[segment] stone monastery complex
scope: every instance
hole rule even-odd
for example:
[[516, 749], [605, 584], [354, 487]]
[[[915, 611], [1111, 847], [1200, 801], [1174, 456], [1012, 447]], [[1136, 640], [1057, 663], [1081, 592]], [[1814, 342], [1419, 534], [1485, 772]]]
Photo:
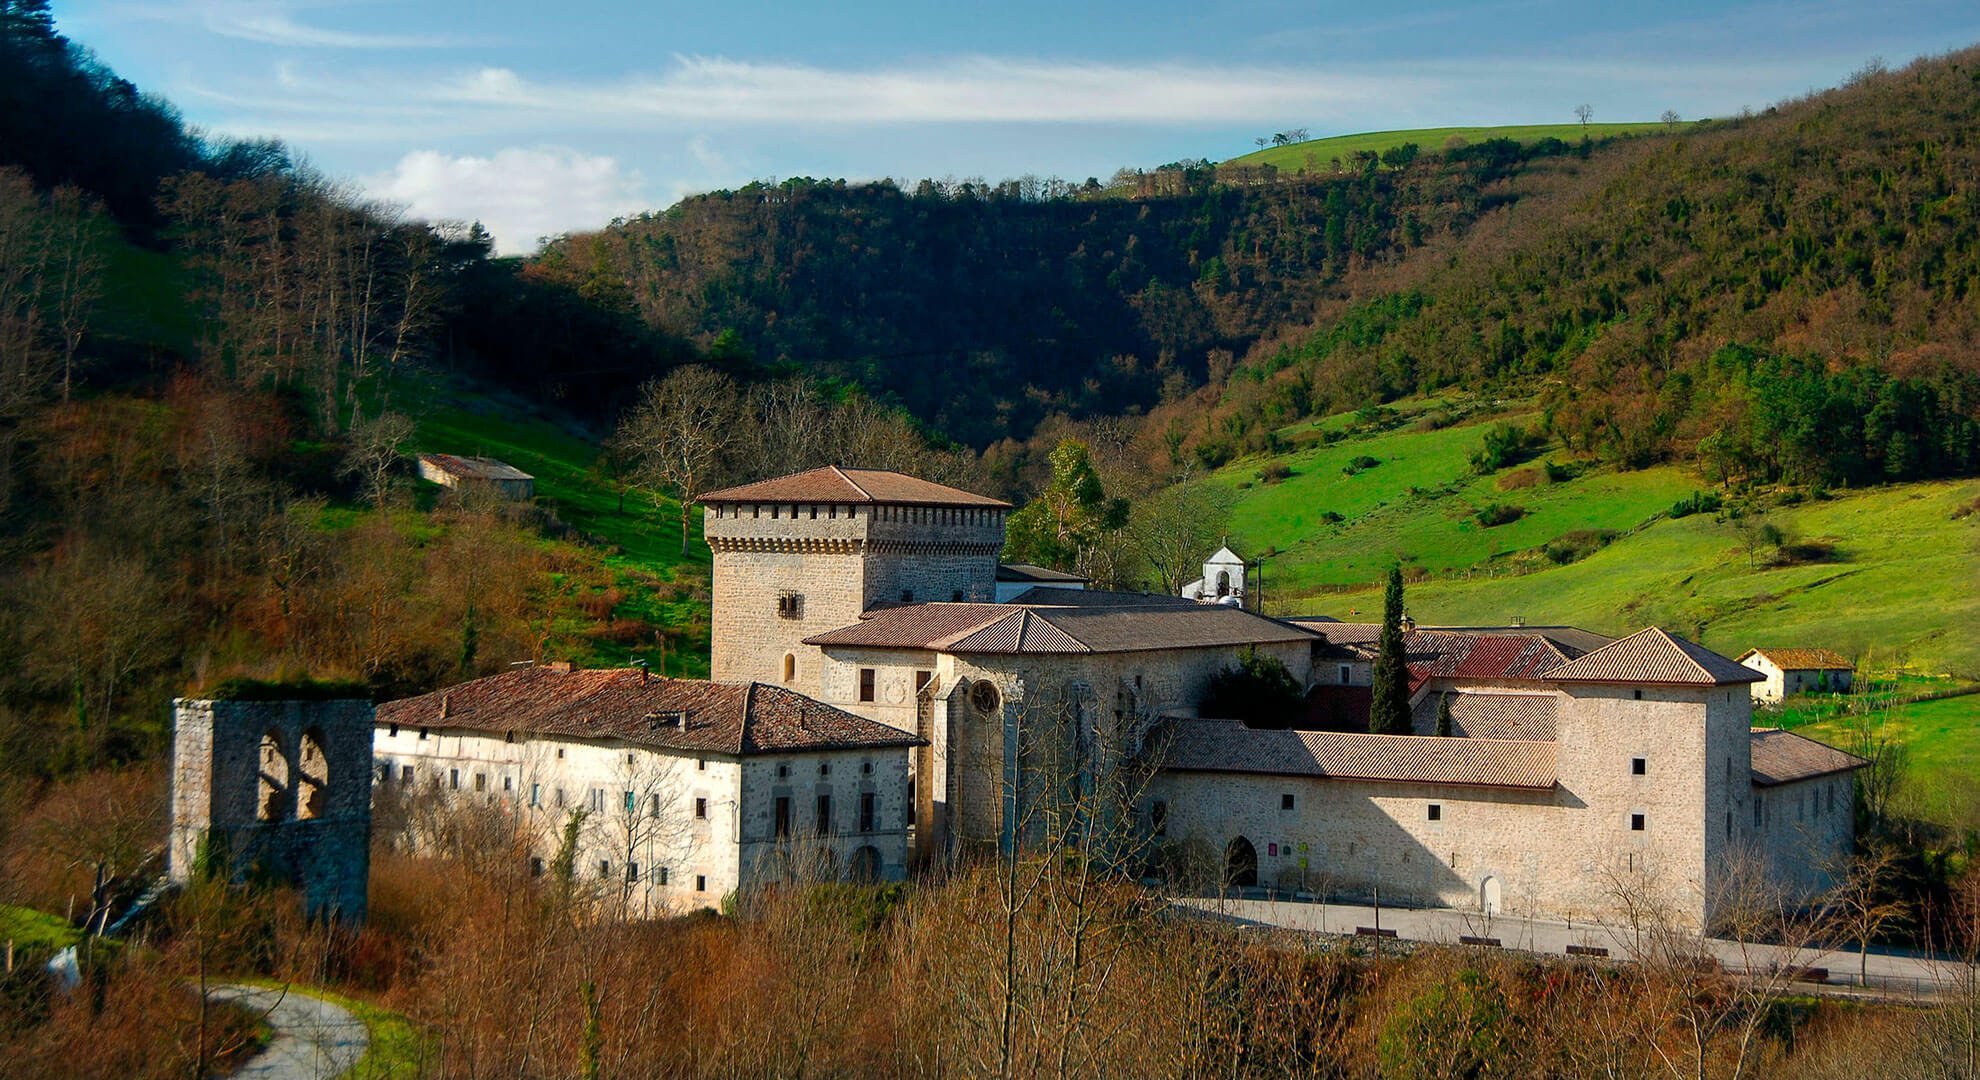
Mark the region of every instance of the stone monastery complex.
[[[1244, 562], [1220, 550], [1190, 598], [1088, 591], [1078, 578], [1033, 567], [999, 567], [1009, 504], [895, 472], [829, 467], [710, 493], [700, 499], [714, 564], [711, 681], [540, 664], [378, 707], [373, 752], [379, 791], [431, 791], [504, 809], [536, 823], [533, 866], [554, 856], [573, 810], [586, 810], [576, 869], [617, 883], [645, 911], [716, 905], [726, 893], [790, 873], [796, 864], [867, 880], [904, 878], [914, 867], [1022, 845], [1058, 820], [1088, 821], [1093, 831], [1150, 853], [1147, 872], [1195, 865], [1210, 887], [1269, 887], [1492, 912], [1599, 918], [1613, 911], [1620, 886], [1651, 890], [1684, 920], [1708, 923], [1731, 868], [1754, 865], [1791, 889], [1814, 892], [1853, 841], [1853, 756], [1788, 732], [1751, 727], [1755, 670], [1654, 627], [1617, 641], [1570, 627], [1412, 628], [1405, 638], [1416, 735], [1366, 733], [1377, 626], [1312, 617], [1270, 618], [1242, 608]], [[1278, 659], [1306, 691], [1304, 709], [1271, 731], [1202, 712], [1208, 682], [1252, 655]], [[1446, 711], [1452, 735], [1431, 734]]]

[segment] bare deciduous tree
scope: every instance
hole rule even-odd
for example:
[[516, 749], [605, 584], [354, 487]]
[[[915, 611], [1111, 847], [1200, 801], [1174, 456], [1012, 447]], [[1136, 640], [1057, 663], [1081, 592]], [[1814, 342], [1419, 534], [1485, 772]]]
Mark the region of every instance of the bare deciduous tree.
[[1585, 127], [1590, 121], [1594, 112], [1592, 105], [1586, 104], [1580, 104], [1575, 107], [1573, 111], [1579, 122]]
[[365, 496], [379, 509], [384, 509], [391, 495], [395, 472], [405, 456], [405, 448], [415, 436], [415, 426], [412, 420], [403, 414], [387, 411], [375, 417], [360, 420], [351, 427], [348, 449], [340, 470], [341, 475], [354, 476], [359, 480]]
[[658, 497], [670, 495], [679, 501], [682, 555], [688, 554], [693, 500], [724, 475], [737, 444], [742, 413], [740, 391], [728, 376], [698, 365], [680, 368], [661, 379], [648, 381], [640, 389], [638, 399], [619, 424], [617, 439], [637, 460], [642, 483]]

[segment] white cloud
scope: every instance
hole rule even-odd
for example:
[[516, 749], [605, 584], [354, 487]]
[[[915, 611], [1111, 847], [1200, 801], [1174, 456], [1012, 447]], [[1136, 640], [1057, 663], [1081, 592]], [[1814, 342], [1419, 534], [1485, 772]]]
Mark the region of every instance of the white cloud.
[[283, 47], [355, 49], [409, 49], [450, 48], [465, 44], [462, 38], [343, 30], [314, 25], [300, 19], [297, 13], [311, 9], [338, 6], [317, 0], [190, 0], [186, 2], [141, 3], [126, 6], [120, 13], [129, 17], [200, 26], [212, 34], [233, 39]]
[[622, 169], [617, 159], [555, 147], [510, 147], [488, 157], [456, 156], [428, 150], [409, 152], [388, 172], [365, 178], [362, 183], [374, 196], [403, 205], [416, 217], [428, 220], [478, 220], [493, 234], [499, 254], [521, 254], [534, 250], [540, 238], [578, 229], [595, 228], [613, 218], [648, 206], [641, 173]]
[[676, 57], [667, 71], [605, 83], [561, 83], [533, 80], [507, 68], [489, 67], [449, 80], [431, 91], [434, 99], [463, 105], [558, 114], [589, 123], [644, 123], [662, 121], [792, 124], [1039, 123], [1215, 123], [1278, 116], [1290, 110], [1370, 104], [1402, 94], [1414, 96], [1434, 88], [1437, 80], [1421, 75], [1327, 73], [1245, 66], [1155, 65], [1142, 66], [980, 57], [959, 57], [936, 65], [857, 71], [701, 57]]

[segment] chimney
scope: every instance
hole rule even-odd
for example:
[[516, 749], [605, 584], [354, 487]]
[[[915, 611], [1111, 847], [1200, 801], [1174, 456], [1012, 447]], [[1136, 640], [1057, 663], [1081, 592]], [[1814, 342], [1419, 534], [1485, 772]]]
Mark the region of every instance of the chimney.
[[570, 673], [573, 669], [573, 664], [569, 661], [555, 661], [547, 665], [551, 671], [558, 673]]
[[451, 717], [451, 695], [443, 692], [440, 711], [440, 718], [445, 719]]
[[1405, 612], [1399, 622], [1400, 628], [1404, 633], [1413, 632], [1416, 626], [1415, 620]]

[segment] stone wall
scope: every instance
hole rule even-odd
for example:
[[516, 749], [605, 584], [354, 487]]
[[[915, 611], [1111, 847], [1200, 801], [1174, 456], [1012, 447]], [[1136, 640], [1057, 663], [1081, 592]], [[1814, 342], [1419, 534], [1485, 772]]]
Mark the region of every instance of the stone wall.
[[[831, 878], [853, 875], [855, 868], [881, 882], [903, 880], [907, 867], [909, 750], [905, 747], [879, 750], [755, 756], [743, 762], [743, 808], [738, 839], [744, 885], [772, 883], [790, 874]], [[869, 828], [860, 828], [861, 798], [874, 796], [873, 820]], [[777, 830], [777, 804], [787, 799], [789, 831], [781, 837]], [[829, 798], [829, 823], [821, 831], [818, 818], [820, 796]], [[862, 849], [871, 849], [866, 867], [859, 868]]]
[[371, 702], [358, 700], [249, 702], [181, 699], [174, 702], [172, 822], [167, 871], [174, 880], [187, 881], [201, 868], [243, 876], [251, 872], [294, 883], [303, 893], [308, 912], [361, 922], [367, 909], [371, 811]]
[[[711, 621], [711, 678], [722, 682], [763, 681], [818, 695], [821, 675], [819, 650], [802, 644], [804, 638], [854, 623], [870, 606], [911, 595], [916, 601], [989, 600], [994, 594], [997, 554], [1002, 545], [1004, 511], [917, 507], [791, 504], [742, 504], [707, 507], [703, 527], [713, 554], [713, 609]], [[779, 606], [780, 597], [797, 597], [795, 618]], [[791, 680], [784, 679], [787, 656], [793, 669]]]

